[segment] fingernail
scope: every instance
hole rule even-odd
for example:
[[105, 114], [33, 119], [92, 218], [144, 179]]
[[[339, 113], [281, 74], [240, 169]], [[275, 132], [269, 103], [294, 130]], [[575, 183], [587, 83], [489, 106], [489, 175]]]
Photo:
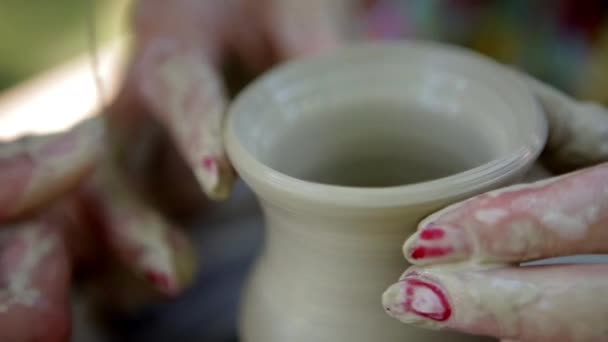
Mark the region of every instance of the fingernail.
[[425, 240], [440, 240], [445, 236], [445, 232], [446, 231], [441, 228], [433, 226], [431, 226], [426, 228], [420, 232], [420, 239]]
[[410, 255], [411, 258], [417, 260], [423, 259], [436, 258], [449, 257], [454, 251], [452, 247], [432, 247], [416, 246], [412, 251]]
[[216, 158], [212, 157], [204, 157], [202, 161], [202, 164], [203, 168], [209, 172], [213, 173], [217, 173], [217, 163]]
[[437, 323], [446, 321], [452, 316], [452, 309], [445, 291], [437, 284], [427, 279], [409, 276], [388, 288], [383, 295], [383, 304], [386, 312], [391, 316], [405, 323], [422, 324], [429, 322]]
[[177, 289], [174, 283], [169, 275], [165, 273], [157, 271], [151, 270], [145, 271], [145, 276], [147, 280], [164, 293], [172, 295], [177, 291]]
[[217, 200], [221, 200], [225, 199], [230, 195], [234, 181], [234, 172], [232, 168], [225, 158], [212, 156], [207, 156], [202, 159], [200, 172], [196, 172], [196, 175], [206, 194], [212, 199]]
[[471, 253], [471, 244], [466, 231], [458, 227], [446, 225], [430, 224], [413, 235], [407, 240], [404, 246], [404, 253], [406, 258], [413, 264], [426, 264], [441, 261], [452, 261], [463, 260], [469, 257]]

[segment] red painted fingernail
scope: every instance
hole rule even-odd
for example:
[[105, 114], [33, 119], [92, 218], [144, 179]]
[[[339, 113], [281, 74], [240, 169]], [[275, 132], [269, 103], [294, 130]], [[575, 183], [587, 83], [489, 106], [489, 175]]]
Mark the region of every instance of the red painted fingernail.
[[217, 168], [217, 163], [214, 157], [205, 157], [202, 162], [203, 167], [207, 170], [214, 173]]
[[420, 246], [413, 249], [410, 255], [412, 259], [417, 260], [427, 258], [432, 258], [443, 257], [452, 253], [455, 250], [451, 247], [428, 247]]
[[404, 304], [404, 309], [409, 312], [435, 321], [442, 322], [447, 320], [451, 317], [452, 310], [448, 300], [444, 292], [439, 286], [417, 278], [405, 280], [407, 284], [406, 291], [406, 299]]
[[404, 256], [413, 264], [424, 264], [438, 261], [453, 260], [465, 260], [473, 254], [474, 241], [469, 234], [467, 230], [451, 224], [442, 222], [441, 225], [430, 223], [424, 226], [407, 240], [403, 247]]
[[421, 240], [437, 240], [442, 239], [445, 235], [445, 231], [441, 228], [435, 226], [431, 226], [424, 229], [420, 232], [419, 236]]
[[146, 271], [145, 274], [146, 279], [156, 286], [157, 286], [164, 291], [171, 292], [173, 292], [173, 286], [171, 286], [171, 282], [169, 277], [167, 274], [155, 271]]

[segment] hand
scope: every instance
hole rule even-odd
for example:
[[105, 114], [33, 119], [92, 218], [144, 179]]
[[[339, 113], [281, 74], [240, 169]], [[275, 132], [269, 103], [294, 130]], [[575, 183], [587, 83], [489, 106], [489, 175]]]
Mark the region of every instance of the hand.
[[149, 296], [174, 296], [188, 285], [193, 275], [194, 263], [190, 246], [184, 235], [159, 214], [143, 203], [119, 175], [108, 158], [103, 140], [104, 132], [101, 118], [95, 118], [79, 125], [69, 132], [53, 135], [29, 137], [0, 144], [0, 272], [1, 285], [0, 308], [0, 341], [65, 341], [70, 336], [70, 286], [74, 276], [81, 275], [107, 279], [117, 272], [127, 273], [122, 279], [131, 279], [141, 283], [140, 292]]
[[[133, 17], [135, 41], [123, 88], [105, 115], [82, 123], [68, 132], [45, 136], [35, 136], [0, 143], [0, 341], [66, 341], [70, 334], [70, 285], [75, 275], [94, 276], [104, 299], [117, 300], [116, 304], [127, 309], [152, 296], [174, 296], [188, 286], [194, 274], [194, 260], [188, 240], [172, 223], [145, 201], [137, 184], [158, 168], [171, 180], [180, 179], [171, 186], [183, 190], [190, 178], [211, 198], [220, 199], [229, 195], [233, 174], [223, 150], [220, 136], [222, 117], [227, 101], [220, 70], [230, 53], [241, 59], [248, 72], [257, 73], [279, 60], [316, 52], [334, 45], [338, 39], [328, 7], [336, 2], [318, 0], [310, 1], [248, 1], [142, 0], [136, 6]], [[159, 144], [159, 129], [167, 132], [175, 148]], [[159, 151], [170, 154], [151, 166]], [[168, 180], [156, 177], [149, 182], [155, 186]], [[184, 191], [178, 191], [175, 202], [182, 202]]]
[[228, 195], [233, 174], [222, 146], [222, 117], [226, 109], [227, 99], [226, 85], [222, 77], [222, 69], [235, 58], [247, 75], [257, 74], [280, 60], [315, 53], [336, 45], [339, 35], [330, 9], [336, 2], [321, 0], [303, 2], [295, 0], [274, 0], [252, 1], [243, 0], [221, 1], [178, 0], [169, 2], [161, 0], [146, 0], [138, 3], [133, 18], [135, 36], [133, 57], [127, 73], [124, 90], [110, 109], [114, 140], [127, 141], [120, 146], [136, 146], [131, 142], [142, 134], [132, 134], [145, 118], [152, 117], [163, 125], [200, 185], [211, 198], [221, 199]]
[[[404, 251], [406, 257], [413, 265], [383, 295], [383, 303], [388, 314], [404, 322], [436, 329], [447, 328], [469, 333], [497, 337], [507, 341], [608, 341], [608, 264], [585, 265], [516, 266], [520, 263], [545, 258], [578, 254], [608, 253], [608, 162], [590, 168], [533, 183], [517, 185], [483, 194], [441, 210], [421, 222], [417, 232], [405, 242]], [[551, 165], [564, 169], [608, 160], [608, 111], [598, 105], [577, 103], [549, 87], [531, 80], [531, 88], [537, 95], [546, 112], [552, 129], [545, 158]]]

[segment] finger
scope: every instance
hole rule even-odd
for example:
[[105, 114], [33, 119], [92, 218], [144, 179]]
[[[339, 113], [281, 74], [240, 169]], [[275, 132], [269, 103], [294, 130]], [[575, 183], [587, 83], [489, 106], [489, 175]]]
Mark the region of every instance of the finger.
[[513, 186], [487, 193], [448, 207], [430, 216], [420, 223], [418, 232], [409, 238], [404, 245], [404, 253], [410, 262], [418, 265], [470, 259], [485, 262], [518, 262], [542, 258], [565, 255], [608, 252], [608, 164], [603, 164], [598, 166], [560, 177], [529, 184]]
[[144, 101], [152, 107], [152, 112], [167, 128], [182, 155], [187, 162], [206, 194], [213, 199], [223, 199], [229, 195], [234, 178], [234, 174], [224, 150], [221, 133], [223, 116], [226, 108], [226, 98], [222, 82], [214, 67], [201, 52], [190, 50], [183, 50], [169, 43], [150, 46], [138, 67], [137, 85], [140, 89]]
[[91, 218], [87, 216], [86, 203], [86, 199], [81, 193], [80, 188], [76, 191], [69, 193], [46, 208], [44, 212], [44, 217], [49, 220], [60, 223], [63, 237], [63, 241], [72, 269], [72, 273], [74, 277], [78, 278], [84, 274], [97, 271], [94, 267], [102, 261], [104, 244], [100, 244], [98, 230]]
[[191, 245], [185, 236], [167, 222], [158, 214], [139, 201], [114, 171], [107, 169], [102, 169], [95, 177], [87, 189], [85, 195], [89, 213], [101, 226], [103, 230], [103, 235], [110, 249], [119, 261], [133, 272], [146, 280], [158, 290], [167, 295], [176, 295], [189, 285], [194, 275], [195, 261]]
[[540, 341], [564, 342], [569, 341], [607, 341], [606, 320], [608, 316], [608, 265], [571, 265], [567, 266], [555, 266], [493, 269], [456, 272], [434, 269], [409, 269], [398, 283], [391, 286], [383, 295], [383, 304], [388, 314], [404, 322], [431, 328], [448, 328], [468, 333], [498, 337], [504, 339], [529, 342]]
[[0, 238], [3, 247], [0, 258], [0, 341], [37, 341], [60, 342], [68, 341], [70, 336], [70, 316], [69, 293], [70, 267], [59, 229], [47, 222], [34, 221], [3, 228]]
[[339, 46], [345, 39], [343, 25], [348, 14], [344, 1], [314, 0], [309, 1], [289, 0], [269, 0], [268, 30], [275, 39], [280, 57], [287, 59], [316, 54]]
[[78, 183], [82, 177], [92, 169], [96, 160], [102, 149], [101, 139], [103, 131], [102, 121], [98, 118], [93, 118], [82, 123], [68, 132], [53, 135], [25, 137], [13, 142], [0, 143], [0, 221], [15, 217], [38, 207], [68, 190]]
[[[229, 195], [234, 175], [223, 149], [221, 135], [222, 118], [226, 105], [224, 86], [216, 72], [226, 48], [230, 23], [227, 18], [234, 6], [234, 2], [222, 2], [187, 0], [179, 0], [171, 2], [153, 0], [139, 3], [133, 14], [133, 27], [136, 37], [136, 48], [126, 85], [117, 101], [136, 96], [135, 105], [142, 108], [139, 102], [167, 128], [181, 155], [187, 162], [204, 192], [212, 199], [223, 199]], [[132, 121], [134, 113], [119, 113], [119, 120]]]
[[550, 166], [558, 170], [572, 170], [578, 168], [597, 164], [608, 161], [608, 110], [598, 104], [575, 101], [563, 93], [549, 86], [531, 78], [524, 76], [528, 79], [532, 90], [543, 108], [549, 123], [549, 137], [544, 157]]

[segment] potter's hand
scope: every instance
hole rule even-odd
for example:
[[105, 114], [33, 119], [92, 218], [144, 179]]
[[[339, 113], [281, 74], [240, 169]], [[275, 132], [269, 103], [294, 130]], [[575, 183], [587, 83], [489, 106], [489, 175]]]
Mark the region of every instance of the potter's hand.
[[[85, 270], [99, 278], [95, 293], [101, 293], [102, 301], [114, 300], [126, 310], [156, 295], [174, 296], [190, 283], [193, 272], [193, 260], [187, 239], [143, 201], [133, 187], [144, 174], [133, 172], [129, 166], [138, 165], [136, 172], [164, 168], [163, 163], [142, 170], [140, 161], [147, 158], [155, 146], [150, 137], [145, 118], [151, 113], [170, 134], [205, 192], [213, 198], [226, 197], [230, 186], [231, 173], [222, 149], [220, 137], [221, 119], [225, 104], [222, 82], [216, 69], [227, 51], [237, 54], [254, 73], [276, 60], [313, 52], [334, 44], [325, 1], [187, 1], [162, 1], [148, 0], [139, 2], [135, 12], [135, 49], [122, 90], [104, 118], [99, 117], [83, 123], [68, 132], [0, 142], [0, 341], [66, 341], [70, 332], [70, 286], [72, 273]], [[190, 172], [172, 187], [183, 189]], [[110, 135], [111, 148], [107, 148], [104, 132]], [[162, 162], [177, 162], [177, 158], [165, 157]], [[154, 178], [151, 184], [162, 184], [162, 178]], [[107, 118], [108, 130], [101, 124]]]
[[[209, 197], [221, 199], [228, 196], [233, 178], [232, 171], [222, 146], [221, 127], [227, 100], [220, 68], [226, 66], [227, 60], [236, 58], [248, 74], [258, 73], [279, 60], [316, 52], [334, 45], [337, 39], [329, 7], [334, 2], [325, 0], [302, 1], [296, 0], [233, 1], [197, 0], [146, 0], [138, 2], [133, 17], [135, 36], [134, 52], [124, 89], [112, 109], [115, 125], [128, 134], [116, 138], [130, 139], [141, 120], [134, 116], [149, 114], [166, 127], [179, 152], [195, 176], [196, 180]], [[135, 146], [128, 143], [122, 146]]]
[[70, 333], [70, 292], [71, 276], [74, 272], [85, 271], [101, 276], [113, 274], [123, 269], [123, 279], [134, 279], [140, 283], [140, 292], [152, 295], [175, 295], [188, 284], [193, 272], [191, 257], [186, 239], [155, 212], [140, 202], [119, 177], [106, 159], [102, 119], [94, 118], [79, 125], [68, 132], [42, 136], [32, 136], [0, 144], [0, 341], [66, 341]]
[[[414, 265], [403, 274], [399, 282], [384, 292], [383, 301], [387, 313], [404, 322], [434, 328], [446, 328], [474, 334], [488, 335], [511, 341], [608, 341], [608, 265], [569, 265], [518, 267], [518, 263], [545, 258], [578, 254], [608, 253], [608, 162], [591, 168], [534, 183], [513, 186], [484, 194], [451, 206], [430, 216], [419, 225], [419, 229], [404, 245], [405, 256]], [[534, 81], [533, 86], [549, 116], [552, 131], [546, 158], [551, 164], [569, 167], [606, 160], [608, 137], [608, 111], [596, 105], [579, 104]]]

